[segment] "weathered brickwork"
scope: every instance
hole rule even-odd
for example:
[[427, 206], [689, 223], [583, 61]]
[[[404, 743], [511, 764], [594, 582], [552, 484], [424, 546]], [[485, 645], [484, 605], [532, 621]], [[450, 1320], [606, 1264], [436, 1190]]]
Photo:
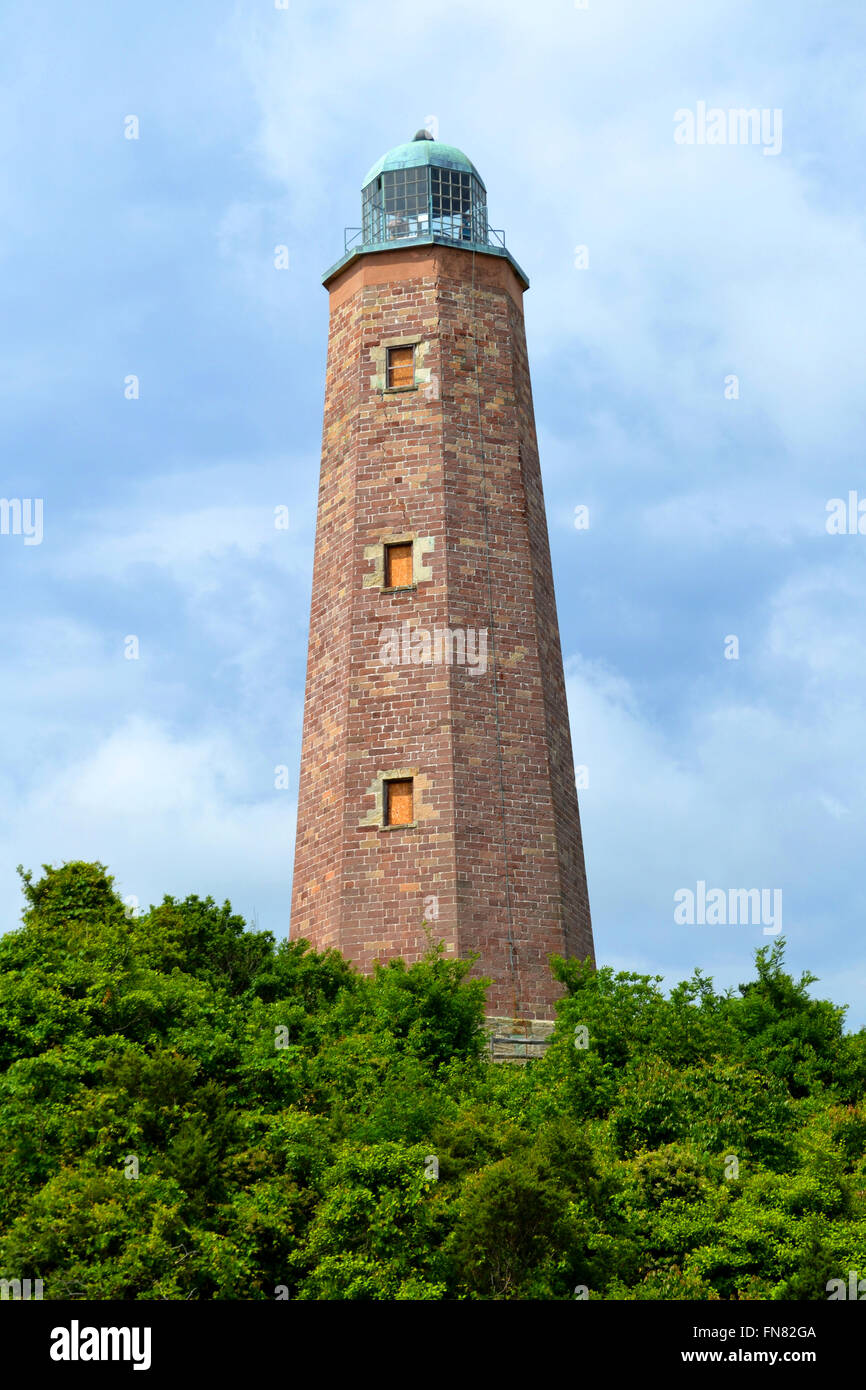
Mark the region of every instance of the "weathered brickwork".
[[[505, 258], [443, 246], [425, 245], [364, 254], [333, 276], [317, 540], [314, 568], [291, 932], [320, 948], [335, 946], [364, 970], [394, 954], [414, 961], [428, 948], [423, 918], [452, 955], [480, 954], [476, 972], [490, 977], [489, 1014], [549, 1020], [559, 989], [548, 975], [548, 954], [592, 956], [592, 939], [557, 620], [523, 323], [521, 282]], [[381, 657], [386, 633], [405, 629], [412, 633], [442, 629], [487, 632], [486, 669], [458, 664], [390, 664]], [[387, 828], [381, 824], [382, 779], [399, 774], [414, 776], [414, 824]], [[383, 367], [385, 346], [416, 342], [416, 389], [387, 392]], [[382, 547], [410, 539], [414, 541], [413, 586], [388, 591], [382, 585]]]

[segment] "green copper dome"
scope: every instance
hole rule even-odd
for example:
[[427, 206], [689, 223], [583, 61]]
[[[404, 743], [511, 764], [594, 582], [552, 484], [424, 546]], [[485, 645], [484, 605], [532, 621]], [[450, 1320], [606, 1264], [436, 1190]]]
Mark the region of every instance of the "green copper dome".
[[474, 165], [460, 149], [433, 138], [428, 129], [420, 129], [411, 141], [397, 145], [380, 158], [367, 173], [362, 185], [361, 227], [345, 229], [344, 256], [324, 275], [325, 284], [355, 257], [414, 244], [445, 244], [508, 259], [525, 288], [529, 280], [505, 247], [504, 232], [489, 227], [486, 188]]
[[430, 138], [420, 133], [414, 140], [394, 147], [378, 160], [368, 172], [362, 183], [362, 189], [384, 172], [426, 166], [433, 166], [471, 173], [484, 188], [484, 184], [475, 167], [463, 152], [451, 145]]

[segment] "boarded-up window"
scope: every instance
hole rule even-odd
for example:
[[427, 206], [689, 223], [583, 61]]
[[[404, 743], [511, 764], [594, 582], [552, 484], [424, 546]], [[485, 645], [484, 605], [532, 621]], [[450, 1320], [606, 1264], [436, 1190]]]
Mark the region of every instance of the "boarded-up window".
[[415, 383], [414, 355], [415, 351], [414, 346], [388, 348], [387, 353], [387, 384], [389, 389], [413, 387]]
[[386, 588], [408, 587], [412, 585], [413, 579], [413, 549], [412, 542], [387, 545], [385, 549], [384, 584]]
[[397, 826], [411, 824], [414, 818], [413, 807], [413, 779], [385, 781], [384, 786], [384, 798], [385, 824]]

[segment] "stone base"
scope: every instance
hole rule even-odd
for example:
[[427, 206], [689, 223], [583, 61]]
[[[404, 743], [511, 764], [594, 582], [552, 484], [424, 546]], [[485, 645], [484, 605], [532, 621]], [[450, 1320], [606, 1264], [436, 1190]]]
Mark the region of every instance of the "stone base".
[[488, 1038], [490, 1060], [495, 1062], [504, 1061], [524, 1063], [528, 1060], [542, 1056], [546, 1050], [555, 1026], [554, 1020], [524, 1019], [515, 1019], [507, 1017], [487, 1017], [484, 1022], [484, 1030]]

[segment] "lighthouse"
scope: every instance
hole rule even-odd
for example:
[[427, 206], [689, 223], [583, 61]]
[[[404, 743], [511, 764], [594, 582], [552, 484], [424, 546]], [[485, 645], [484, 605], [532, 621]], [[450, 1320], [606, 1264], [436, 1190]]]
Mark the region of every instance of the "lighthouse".
[[362, 183], [361, 227], [347, 231], [343, 255], [324, 276], [330, 315], [290, 935], [341, 952], [363, 971], [396, 955], [413, 963], [438, 939], [450, 957], [476, 957], [474, 972], [490, 979], [487, 1014], [495, 1019], [551, 1020], [561, 989], [548, 970], [550, 954], [593, 959], [592, 933], [556, 607], [521, 302], [529, 280], [488, 220], [486, 187], [476, 167], [461, 151], [422, 132], [377, 160]]

